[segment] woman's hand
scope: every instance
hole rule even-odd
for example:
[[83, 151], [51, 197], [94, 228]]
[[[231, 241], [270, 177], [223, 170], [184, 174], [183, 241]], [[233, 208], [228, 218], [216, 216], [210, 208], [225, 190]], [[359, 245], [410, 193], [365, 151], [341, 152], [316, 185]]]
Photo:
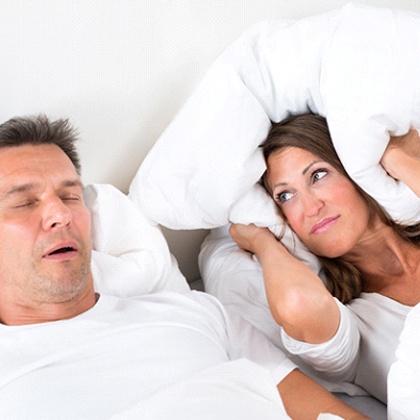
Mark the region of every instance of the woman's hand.
[[269, 246], [270, 243], [277, 242], [277, 240], [273, 234], [266, 228], [257, 227], [256, 225], [252, 224], [247, 225], [241, 224], [232, 224], [229, 229], [229, 232], [232, 238], [240, 248], [250, 252], [254, 254], [258, 254], [258, 250], [263, 246]]
[[402, 165], [404, 165], [404, 158], [408, 156], [416, 159], [420, 161], [420, 137], [418, 131], [412, 128], [406, 135], [391, 137], [386, 149], [381, 160], [381, 164], [390, 176], [394, 177], [395, 179], [399, 179], [399, 173]]
[[381, 159], [381, 164], [389, 175], [395, 179], [403, 182], [420, 198], [420, 137], [418, 131], [412, 128], [408, 133], [402, 136], [395, 137], [391, 137], [388, 145]]

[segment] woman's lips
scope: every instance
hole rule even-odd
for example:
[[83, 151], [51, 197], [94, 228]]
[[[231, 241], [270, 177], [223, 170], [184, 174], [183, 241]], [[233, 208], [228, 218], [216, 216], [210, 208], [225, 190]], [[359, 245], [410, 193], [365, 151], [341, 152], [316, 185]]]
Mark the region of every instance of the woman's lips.
[[338, 220], [340, 216], [336, 216], [332, 217], [327, 217], [322, 219], [313, 225], [312, 229], [311, 229], [310, 233], [315, 235], [323, 233], [333, 226]]

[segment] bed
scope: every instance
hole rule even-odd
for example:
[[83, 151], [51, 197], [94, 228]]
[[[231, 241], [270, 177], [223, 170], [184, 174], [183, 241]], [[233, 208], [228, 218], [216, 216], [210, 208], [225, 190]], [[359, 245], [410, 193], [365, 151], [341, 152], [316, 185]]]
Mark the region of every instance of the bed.
[[[79, 150], [81, 154], [87, 202], [92, 212], [94, 251], [93, 260], [94, 277], [103, 276], [104, 281], [96, 286], [103, 292], [124, 296], [170, 290], [182, 293], [190, 288], [207, 289], [232, 306], [249, 295], [255, 304], [255, 324], [275, 337], [274, 326], [268, 312], [257, 266], [250, 259], [250, 276], [257, 272], [256, 282], [246, 282], [248, 289], [224, 282], [208, 284], [209, 270], [226, 269], [213, 262], [219, 250], [234, 254], [239, 250], [230, 247], [225, 226], [228, 221], [256, 222], [279, 230], [281, 226], [273, 208], [257, 182], [264, 168], [257, 146], [267, 131], [270, 121], [283, 118], [287, 113], [311, 109], [327, 115], [338, 128], [343, 124], [362, 131], [348, 131], [341, 145], [351, 145], [351, 151], [367, 149], [363, 159], [347, 162], [355, 177], [361, 182], [374, 176], [379, 182], [371, 185], [397, 217], [417, 218], [419, 210], [418, 200], [403, 186], [387, 182], [381, 187], [384, 175], [376, 163], [386, 140], [386, 128], [396, 133], [418, 123], [419, 95], [417, 72], [420, 56], [415, 53], [419, 44], [417, 28], [419, 6], [411, 0], [383, 0], [383, 6], [405, 9], [391, 14], [387, 8], [370, 11], [402, 23], [406, 49], [399, 51], [399, 58], [406, 64], [407, 72], [401, 75], [396, 61], [390, 60], [382, 79], [399, 73], [391, 90], [395, 104], [410, 103], [411, 109], [387, 109], [391, 99], [379, 93], [377, 103], [368, 102], [371, 96], [355, 96], [358, 91], [349, 81], [355, 74], [377, 76], [377, 62], [358, 57], [359, 62], [370, 66], [355, 66], [351, 54], [340, 54], [342, 42], [349, 46], [348, 53], [366, 43], [363, 36], [349, 38], [355, 25], [347, 11], [357, 8], [339, 0], [324, 3], [260, 0], [217, 2], [184, 2], [116, 0], [112, 2], [51, 0], [2, 0], [0, 4], [1, 64], [2, 78], [0, 93], [4, 100], [0, 112], [2, 122], [13, 116], [43, 112], [53, 117], [68, 117], [80, 130]], [[278, 67], [279, 75], [276, 87], [285, 93], [278, 104], [267, 78], [267, 68], [260, 72], [258, 64], [262, 57], [251, 49], [237, 49], [242, 40], [264, 43], [276, 31], [277, 25], [290, 35], [281, 52], [285, 58]], [[384, 418], [383, 407], [361, 395], [350, 399], [371, 411], [373, 418]], [[390, 49], [397, 47], [387, 27], [370, 47], [378, 52], [386, 45]], [[319, 263], [299, 244], [299, 256], [316, 270]], [[258, 82], [250, 89], [241, 77], [235, 77], [238, 73], [258, 75]], [[136, 218], [137, 226], [122, 231], [122, 222]], [[292, 83], [280, 77], [296, 67]], [[378, 111], [389, 110], [385, 119], [371, 119]], [[223, 160], [236, 163], [229, 170], [221, 170]], [[362, 112], [354, 112], [353, 103], [366, 105]], [[371, 27], [370, 20], [358, 22], [363, 29]], [[330, 72], [320, 74], [320, 66], [327, 63]], [[110, 280], [116, 272], [122, 280], [117, 284]], [[252, 57], [244, 68], [239, 66], [250, 53]], [[344, 123], [338, 117], [346, 113], [350, 116]], [[401, 209], [396, 198], [409, 204]], [[393, 190], [393, 200], [382, 194]], [[240, 110], [240, 119], [229, 118]], [[352, 101], [342, 102], [350, 94]], [[235, 95], [218, 94], [233, 91]], [[191, 390], [190, 383], [183, 390]]]

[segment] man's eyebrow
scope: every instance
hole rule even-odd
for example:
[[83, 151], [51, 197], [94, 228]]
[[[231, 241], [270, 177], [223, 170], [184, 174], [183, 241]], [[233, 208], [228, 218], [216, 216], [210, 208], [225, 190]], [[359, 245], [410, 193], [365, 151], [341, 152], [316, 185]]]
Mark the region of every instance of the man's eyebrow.
[[[26, 183], [12, 186], [3, 193], [1, 195], [0, 199], [4, 199], [10, 196], [27, 192], [33, 190], [37, 188], [39, 184], [28, 182], [30, 183]], [[59, 187], [64, 188], [79, 187], [83, 189], [83, 183], [78, 179], [74, 180], [66, 180], [61, 183]]]
[[3, 199], [15, 194], [23, 193], [31, 190], [35, 189], [37, 185], [34, 183], [26, 183], [24, 184], [14, 185], [2, 193], [1, 199], [2, 198]]
[[79, 180], [81, 179], [77, 179], [73, 180], [67, 180], [62, 182], [60, 186], [65, 188], [70, 187], [79, 187], [83, 189], [84, 187], [83, 183]]

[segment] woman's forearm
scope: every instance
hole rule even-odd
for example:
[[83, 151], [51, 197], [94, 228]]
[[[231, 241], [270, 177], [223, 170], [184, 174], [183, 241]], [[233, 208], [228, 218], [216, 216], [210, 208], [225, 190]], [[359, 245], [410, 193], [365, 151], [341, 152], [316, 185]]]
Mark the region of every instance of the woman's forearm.
[[267, 298], [271, 311], [276, 322], [280, 324], [288, 335], [297, 340], [313, 344], [323, 343], [333, 337], [337, 330], [340, 322], [340, 314], [338, 306], [332, 296], [327, 290], [319, 277], [306, 265], [290, 254], [278, 241], [260, 247], [257, 255], [262, 265]]
[[254, 225], [247, 225], [233, 224], [230, 229], [230, 234], [239, 247], [255, 254], [262, 265], [267, 299], [274, 319], [285, 331], [289, 336], [297, 340], [313, 344], [323, 343], [333, 337], [337, 330], [340, 322], [340, 311], [333, 297], [327, 290], [321, 280], [310, 268], [293, 256], [287, 250], [267, 228], [259, 228]]
[[302, 419], [309, 420], [318, 418], [319, 414], [324, 413], [334, 414], [339, 416], [344, 419], [361, 420], [369, 419], [368, 417], [344, 403], [317, 383], [296, 369], [284, 378], [278, 385], [278, 390], [280, 394], [287, 413], [292, 419]]

